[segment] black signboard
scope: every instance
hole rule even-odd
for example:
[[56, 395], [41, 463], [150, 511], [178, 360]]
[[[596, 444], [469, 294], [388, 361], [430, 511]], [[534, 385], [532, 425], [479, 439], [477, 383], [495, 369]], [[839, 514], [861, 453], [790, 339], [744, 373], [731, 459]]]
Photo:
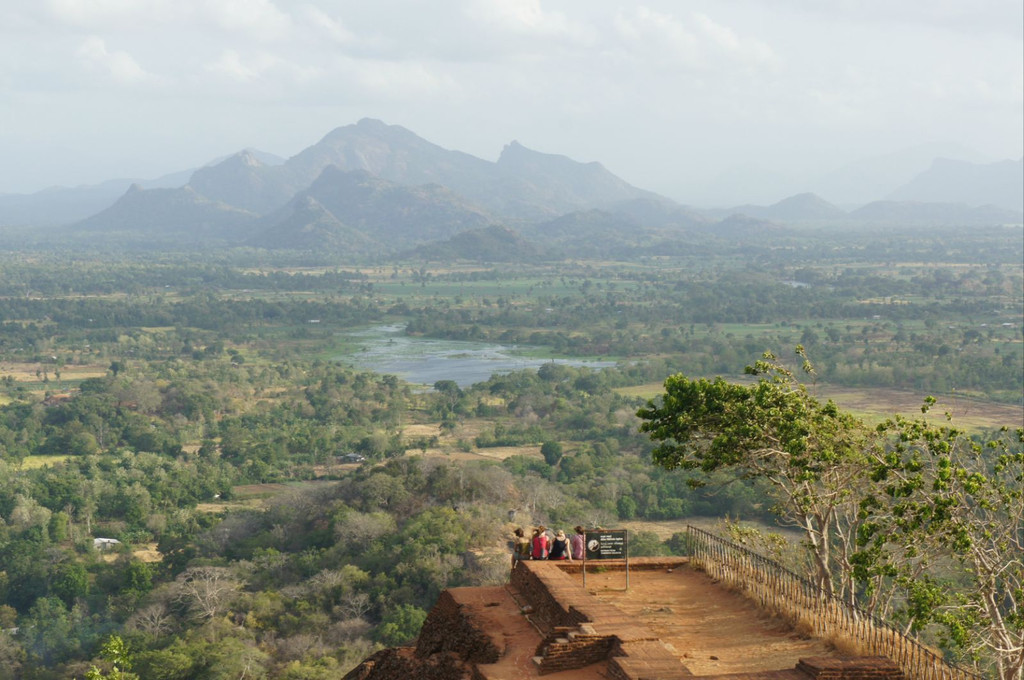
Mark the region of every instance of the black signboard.
[[585, 560], [620, 559], [626, 559], [628, 555], [627, 548], [626, 530], [602, 530], [598, 531], [586, 531], [585, 536]]

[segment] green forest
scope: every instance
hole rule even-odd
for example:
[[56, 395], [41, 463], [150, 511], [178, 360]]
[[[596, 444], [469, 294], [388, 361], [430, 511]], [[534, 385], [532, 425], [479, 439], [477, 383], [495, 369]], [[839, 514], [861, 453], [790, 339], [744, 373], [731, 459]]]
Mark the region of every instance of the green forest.
[[[379, 648], [410, 642], [441, 590], [450, 586], [501, 583], [508, 577], [508, 539], [513, 526], [629, 525], [631, 555], [685, 551], [683, 539], [652, 528], [698, 518], [730, 518], [726, 531], [754, 531], [765, 548], [944, 649], [951, 658], [992, 673], [997, 663], [977, 638], [985, 617], [949, 617], [960, 601], [935, 599], [962, 575], [943, 564], [939, 527], [917, 491], [961, 474], [938, 453], [934, 480], [922, 471], [936, 443], [973, 453], [986, 480], [1021, 469], [1021, 444], [1012, 434], [1024, 421], [1024, 243], [1019, 229], [863, 233], [805, 232], [764, 242], [707, 239], [678, 251], [527, 264], [424, 260], [342, 262], [333, 256], [240, 249], [216, 252], [116, 253], [77, 247], [0, 252], [0, 678], [336, 679]], [[703, 449], [673, 449], [650, 430], [669, 390], [690, 385], [679, 376], [789, 394], [778, 408], [796, 408], [821, 450], [861, 451], [866, 457], [802, 458], [802, 476], [829, 483], [856, 458], [865, 485], [859, 507], [894, 509], [929, 526], [934, 559], [893, 561], [879, 511], [828, 546], [850, 565], [821, 575], [821, 553], [771, 542], [796, 515], [777, 491], [776, 476]], [[444, 378], [418, 384], [363, 364], [351, 332], [383, 324], [398, 324], [408, 338], [515, 345], [542, 366], [497, 374], [471, 385]], [[694, 421], [692, 430], [660, 433], [673, 442], [727, 432], [736, 451], [763, 452], [763, 443], [712, 421]], [[1011, 587], [1007, 630], [1020, 636], [1024, 622]], [[921, 550], [907, 518], [901, 552]], [[610, 364], [600, 369], [547, 360], [600, 359]], [[1019, 519], [1006, 541], [1024, 544]], [[742, 529], [737, 518], [763, 528]]]

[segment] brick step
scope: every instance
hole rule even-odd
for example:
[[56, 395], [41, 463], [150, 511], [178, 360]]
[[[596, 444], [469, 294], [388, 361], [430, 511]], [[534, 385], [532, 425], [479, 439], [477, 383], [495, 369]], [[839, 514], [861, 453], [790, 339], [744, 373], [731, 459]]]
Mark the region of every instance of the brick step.
[[[614, 639], [610, 636], [603, 636], [581, 630], [584, 626], [577, 628], [561, 626], [537, 647], [539, 654], [532, 658], [541, 675], [567, 670], [582, 668], [605, 660], [613, 645]], [[594, 629], [587, 627], [590, 632]]]

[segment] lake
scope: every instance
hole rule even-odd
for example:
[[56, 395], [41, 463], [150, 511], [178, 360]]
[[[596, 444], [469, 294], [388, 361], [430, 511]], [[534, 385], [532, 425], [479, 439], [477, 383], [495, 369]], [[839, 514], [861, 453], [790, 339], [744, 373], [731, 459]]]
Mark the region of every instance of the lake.
[[335, 360], [350, 363], [356, 367], [384, 374], [393, 374], [410, 383], [432, 385], [439, 380], [454, 380], [461, 388], [487, 380], [494, 374], [537, 368], [550, 362], [577, 367], [584, 366], [598, 368], [614, 366], [616, 362], [608, 361], [565, 359], [545, 359], [527, 356], [523, 347], [482, 342], [446, 340], [406, 336], [403, 324], [377, 326], [363, 330], [345, 333], [346, 338], [360, 347], [355, 352], [331, 357]]

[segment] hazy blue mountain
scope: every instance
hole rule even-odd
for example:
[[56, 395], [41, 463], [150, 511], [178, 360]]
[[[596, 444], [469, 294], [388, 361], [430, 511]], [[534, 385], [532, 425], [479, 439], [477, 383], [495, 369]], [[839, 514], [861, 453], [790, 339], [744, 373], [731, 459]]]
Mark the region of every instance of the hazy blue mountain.
[[984, 156], [978, 152], [954, 143], [932, 143], [899, 150], [891, 153], [864, 158], [847, 164], [835, 170], [822, 175], [809, 184], [810, 190], [834, 204], [848, 207], [861, 205], [887, 196], [922, 172], [926, 171], [937, 157], [953, 158], [973, 162], [985, 162]]
[[709, 218], [701, 212], [660, 197], [649, 198], [645, 197], [625, 200], [612, 203], [606, 210], [611, 213], [629, 217], [635, 222], [646, 227], [659, 228], [680, 228], [684, 229], [698, 227], [709, 222]]
[[806, 188], [807, 182], [802, 179], [785, 174], [777, 168], [767, 167], [754, 162], [732, 167], [703, 181], [692, 182], [686, 189], [686, 194], [690, 203], [706, 208], [718, 208], [735, 205], [740, 203], [766, 205]]
[[145, 189], [133, 184], [126, 193], [109, 208], [70, 227], [69, 232], [76, 233], [86, 232], [143, 236], [163, 240], [212, 241], [235, 241], [244, 236], [256, 221], [255, 214], [204, 197], [188, 186], [176, 189]]
[[896, 201], [875, 201], [849, 213], [849, 219], [865, 223], [917, 226], [959, 226], [1011, 224], [1020, 224], [1024, 219], [1021, 212], [988, 206], [974, 207], [963, 204], [926, 202]]
[[1024, 211], [1024, 158], [1016, 161], [1007, 160], [994, 163], [980, 164], [942, 158], [937, 158], [928, 169], [885, 197], [889, 200], [900, 201], [962, 203], [972, 206], [990, 205], [1013, 211]]
[[295, 180], [282, 165], [270, 165], [261, 161], [257, 155], [250, 151], [242, 151], [215, 164], [204, 167], [194, 172], [189, 181], [189, 186], [208, 198], [259, 214], [265, 214], [280, 207], [308, 184]]
[[343, 171], [359, 171], [405, 187], [441, 186], [491, 214], [515, 220], [545, 219], [576, 210], [601, 207], [632, 200], [672, 201], [634, 187], [613, 175], [598, 163], [579, 163], [563, 156], [534, 152], [516, 143], [509, 144], [495, 163], [465, 153], [446, 149], [421, 138], [405, 128], [365, 118], [356, 124], [337, 128], [300, 153], [275, 166], [262, 162], [254, 152], [242, 152], [193, 173], [188, 185], [206, 198], [265, 216], [277, 210], [317, 181], [325, 170], [334, 166]]
[[[310, 187], [293, 198], [285, 207], [261, 220], [258, 244], [279, 242], [276, 231], [300, 233], [305, 229], [302, 216], [307, 215], [316, 220], [325, 231], [330, 217], [338, 224], [359, 232], [388, 251], [450, 237], [457, 233], [486, 226], [493, 221], [488, 215], [445, 187], [437, 185], [405, 186], [374, 176], [364, 170], [348, 172], [328, 165]], [[313, 204], [327, 212], [310, 211]]]
[[536, 244], [529, 241], [512, 229], [497, 224], [480, 229], [475, 229], [459, 233], [445, 241], [425, 244], [408, 255], [418, 259], [446, 261], [451, 260], [467, 260], [481, 262], [534, 262], [544, 259], [544, 250]]
[[845, 217], [846, 212], [831, 203], [812, 193], [802, 193], [785, 199], [768, 207], [764, 218], [786, 222], [833, 220]]
[[737, 239], [745, 239], [761, 237], [767, 235], [775, 235], [788, 232], [783, 226], [767, 220], [742, 214], [732, 214], [705, 229], [720, 238]]
[[610, 173], [598, 163], [579, 163], [563, 156], [534, 152], [514, 142], [506, 147], [497, 162], [490, 162], [462, 152], [444, 149], [419, 137], [405, 128], [370, 119], [364, 119], [355, 124], [335, 129], [320, 141], [287, 161], [284, 166], [297, 182], [314, 179], [326, 167], [334, 165], [344, 170], [361, 170], [390, 181], [405, 185], [441, 184], [498, 216], [532, 219], [553, 216], [577, 209], [606, 206], [612, 202], [657, 195], [633, 187]]
[[99, 184], [74, 187], [53, 187], [29, 194], [0, 194], [0, 226], [26, 226], [47, 227], [69, 224], [86, 218], [110, 206], [134, 184], [142, 188], [170, 188], [183, 186], [188, 180], [191, 171], [183, 171], [148, 180], [130, 179], [112, 179]]
[[635, 219], [629, 216], [604, 210], [592, 209], [583, 211], [577, 211], [565, 214], [553, 219], [524, 228], [524, 233], [544, 242], [563, 243], [580, 239], [619, 238], [625, 235], [637, 236], [641, 230], [641, 224]]
[[666, 202], [670, 200], [656, 194], [636, 188], [611, 173], [598, 162], [581, 163], [564, 156], [533, 151], [514, 141], [504, 148], [496, 164], [498, 176], [490, 190], [505, 197], [501, 205], [496, 206], [501, 213], [521, 216], [554, 215], [587, 208], [609, 208], [613, 205], [636, 199], [657, 199]]
[[769, 206], [749, 205], [742, 205], [723, 210], [710, 210], [705, 212], [709, 215], [724, 217], [736, 214], [744, 215], [749, 217], [786, 223], [817, 222], [840, 220], [846, 218], [846, 212], [812, 193], [802, 193], [784, 199]]
[[248, 148], [235, 153], [219, 157], [209, 162], [203, 167], [207, 167], [218, 164], [240, 154], [247, 154], [253, 157], [261, 164], [265, 166], [276, 166], [284, 164], [287, 159], [272, 153], [252, 148]]
[[[630, 256], [651, 247], [651, 243], [662, 242], [666, 237], [662, 230], [645, 227], [633, 217], [600, 209], [591, 209], [568, 213], [554, 219], [523, 226], [522, 231], [525, 237], [543, 245], [553, 257], [563, 256], [574, 257], [607, 257]], [[680, 231], [675, 228], [674, 235]]]
[[[170, 187], [148, 188], [137, 183], [125, 194], [122, 180], [75, 190], [54, 189], [29, 196], [0, 196], [0, 225], [54, 224], [81, 219], [78, 231], [98, 233], [178, 234], [193, 239], [256, 240], [270, 247], [284, 247], [289, 243], [339, 250], [348, 237], [359, 251], [392, 252], [504, 222], [547, 245], [605, 253], [649, 243], [669, 242], [688, 231], [714, 232], [714, 220], [739, 213], [756, 220], [790, 224], [846, 225], [908, 222], [912, 224], [982, 224], [1020, 221], [1024, 175], [1024, 161], [983, 164], [960, 161], [923, 161], [940, 147], [922, 147], [849, 165], [821, 182], [844, 188], [846, 198], [884, 185], [894, 197], [915, 196], [921, 200], [878, 202], [848, 214], [816, 193], [796, 194], [770, 205], [744, 205], [730, 209], [699, 212], [628, 184], [597, 163], [581, 163], [564, 156], [537, 152], [512, 141], [494, 162], [440, 147], [399, 126], [367, 119], [330, 131], [319, 142], [286, 160], [248, 149], [194, 171], [183, 187], [181, 173], [168, 180]], [[747, 175], [765, 179], [764, 192], [791, 181], [749, 165]], [[752, 227], [738, 219], [717, 225], [723, 229]], [[904, 177], [902, 188], [892, 184], [895, 177]], [[986, 203], [1005, 209], [973, 207]]]
[[[197, 173], [228, 159], [219, 158], [199, 170], [190, 169], [167, 174], [153, 179], [129, 178], [111, 179], [98, 184], [72, 187], [53, 187], [29, 194], [0, 194], [0, 226], [30, 226], [45, 227], [72, 224], [94, 215], [111, 206], [133, 185], [145, 190], [183, 187]], [[269, 153], [256, 150], [248, 150], [244, 152], [267, 166], [280, 165], [284, 159]], [[207, 195], [214, 200], [224, 200], [216, 195]], [[236, 205], [241, 208], [250, 209], [244, 205]]]
[[286, 161], [285, 165], [294, 175], [310, 184], [329, 166], [336, 166], [343, 170], [362, 170], [368, 173], [400, 184], [419, 185], [435, 183], [455, 188], [453, 184], [461, 184], [480, 174], [489, 172], [490, 163], [466, 153], [445, 149], [426, 140], [399, 125], [389, 125], [375, 119], [363, 119], [355, 124], [336, 128], [316, 143]]
[[306, 195], [294, 198], [288, 210], [281, 213], [269, 227], [261, 222], [261, 231], [247, 240], [247, 245], [272, 249], [324, 250], [362, 254], [381, 250], [380, 245], [366, 234], [345, 224], [312, 196]]
[[553, 256], [560, 254], [565, 257], [627, 257], [670, 253], [690, 252], [688, 234], [705, 227], [710, 222], [704, 218], [692, 219], [685, 208], [677, 219], [661, 221], [641, 218], [609, 210], [591, 209], [564, 214], [554, 219], [523, 226], [521, 230], [526, 237], [542, 245]]

